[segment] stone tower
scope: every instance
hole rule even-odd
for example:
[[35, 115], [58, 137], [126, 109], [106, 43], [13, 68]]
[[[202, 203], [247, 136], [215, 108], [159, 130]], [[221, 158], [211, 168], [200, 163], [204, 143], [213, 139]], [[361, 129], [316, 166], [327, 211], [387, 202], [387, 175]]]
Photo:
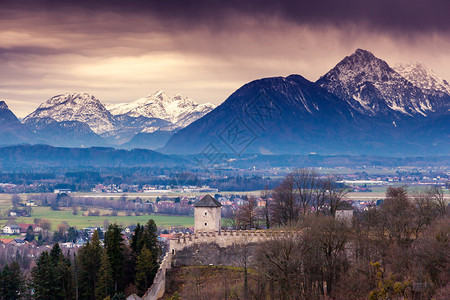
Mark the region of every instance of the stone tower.
[[212, 232], [213, 231], [220, 231], [221, 225], [221, 203], [209, 195], [206, 195], [200, 200], [194, 204], [194, 226], [195, 232], [204, 231]]

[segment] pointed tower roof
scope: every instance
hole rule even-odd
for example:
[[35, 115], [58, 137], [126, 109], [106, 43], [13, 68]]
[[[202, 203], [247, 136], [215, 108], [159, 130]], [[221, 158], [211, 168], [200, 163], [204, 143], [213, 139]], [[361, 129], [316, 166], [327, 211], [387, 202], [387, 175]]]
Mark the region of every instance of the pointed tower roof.
[[201, 200], [197, 201], [194, 205], [196, 207], [220, 207], [222, 206], [220, 202], [215, 199], [211, 196], [209, 195], [205, 195]]

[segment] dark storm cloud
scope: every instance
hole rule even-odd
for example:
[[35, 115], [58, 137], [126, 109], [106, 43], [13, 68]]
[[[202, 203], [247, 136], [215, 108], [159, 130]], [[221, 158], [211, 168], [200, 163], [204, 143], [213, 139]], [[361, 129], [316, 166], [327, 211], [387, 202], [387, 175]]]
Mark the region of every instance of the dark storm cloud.
[[[269, 1], [265, 0], [159, 0], [155, 1], [135, 0], [126, 1], [117, 0], [74, 1], [64, 0], [56, 1], [52, 0], [16, 1], [5, 1], [7, 8], [19, 9], [23, 15], [34, 10], [52, 11], [60, 13], [50, 17], [58, 22], [70, 17], [77, 14], [85, 14], [90, 17], [99, 12], [108, 12], [119, 15], [139, 15], [164, 21], [166, 25], [179, 26], [208, 26], [213, 30], [222, 30], [228, 26], [232, 27], [237, 17], [257, 18], [262, 20], [276, 17], [283, 20], [298, 24], [331, 25], [339, 26], [349, 24], [361, 24], [375, 30], [392, 30], [406, 32], [441, 31], [446, 32], [450, 31], [450, 20], [448, 16], [450, 9], [450, 1], [444, 0], [340, 0], [318, 0], [314, 1], [278, 0]], [[123, 27], [127, 28], [133, 23], [133, 19], [124, 20]]]
[[20, 116], [35, 109], [38, 104], [56, 94], [75, 91], [91, 92], [105, 102], [121, 102], [133, 100], [159, 89], [172, 93], [186, 94], [201, 102], [210, 101], [217, 104], [246, 82], [263, 77], [300, 74], [311, 80], [316, 80], [346, 55], [350, 54], [357, 48], [364, 48], [389, 62], [416, 60], [425, 63], [446, 79], [450, 79], [450, 19], [447, 15], [450, 10], [450, 1], [348, 0], [273, 1], [239, 0], [161, 0], [155, 1], [133, 0], [29, 0], [0, 0], [0, 98], [5, 99]]
[[[73, 1], [65, 0], [40, 0], [26, 1], [8, 0], [3, 2], [2, 17], [7, 19], [12, 18], [17, 14], [24, 16], [34, 11], [45, 11], [49, 22], [60, 22], [66, 20], [70, 21], [78, 14], [83, 14], [88, 18], [100, 12], [108, 12], [118, 15], [125, 15], [131, 19], [122, 19], [125, 30], [135, 23], [131, 16], [138, 15], [163, 21], [166, 25], [179, 26], [208, 26], [213, 30], [222, 30], [236, 21], [236, 17], [258, 18], [262, 20], [276, 17], [283, 20], [299, 24], [332, 25], [339, 26], [349, 24], [361, 24], [376, 30], [397, 30], [410, 32], [415, 31], [450, 31], [450, 19], [448, 15], [450, 8], [450, 1], [442, 0], [427, 1], [423, 0], [318, 0], [314, 1], [278, 0], [194, 0], [190, 1], [184, 0], [132, 0], [128, 1], [118, 0]], [[118, 29], [105, 27], [98, 29], [109, 30]]]

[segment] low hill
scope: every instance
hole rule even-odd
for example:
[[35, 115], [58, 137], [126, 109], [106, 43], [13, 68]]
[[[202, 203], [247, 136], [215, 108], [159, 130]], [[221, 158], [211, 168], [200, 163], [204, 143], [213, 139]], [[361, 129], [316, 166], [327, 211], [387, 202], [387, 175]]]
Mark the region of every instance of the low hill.
[[110, 167], [156, 166], [162, 165], [167, 166], [178, 164], [183, 164], [185, 161], [179, 158], [172, 157], [150, 150], [139, 149], [129, 150], [120, 150], [112, 148], [97, 147], [87, 148], [68, 148], [56, 147], [45, 145], [19, 145], [0, 148], [0, 168], [15, 167], [36, 167], [40, 166], [51, 167], [71, 167], [84, 166], [101, 167], [105, 166]]

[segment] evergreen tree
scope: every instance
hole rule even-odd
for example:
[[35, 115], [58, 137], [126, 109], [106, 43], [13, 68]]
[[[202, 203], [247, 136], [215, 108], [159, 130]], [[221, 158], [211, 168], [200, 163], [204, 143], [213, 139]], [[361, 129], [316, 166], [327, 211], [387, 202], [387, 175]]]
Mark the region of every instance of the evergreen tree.
[[153, 219], [150, 219], [145, 226], [143, 236], [143, 243], [145, 246], [150, 252], [152, 256], [152, 264], [154, 267], [154, 273], [152, 276], [152, 281], [159, 267], [159, 256], [161, 251], [160, 250], [159, 244], [157, 238], [157, 228], [156, 224]]
[[128, 281], [127, 283], [133, 283], [135, 280], [135, 266], [137, 257], [139, 254], [142, 248], [143, 242], [143, 238], [144, 226], [143, 226], [138, 223], [131, 238], [130, 244], [130, 248], [132, 252], [130, 256], [129, 257], [129, 261], [126, 267], [125, 271]]
[[74, 254], [73, 261], [73, 283], [74, 287], [75, 299], [79, 299], [79, 272], [80, 274], [78, 259], [78, 258], [75, 252]]
[[92, 236], [91, 241], [81, 248], [78, 254], [78, 266], [80, 270], [79, 275], [78, 284], [79, 288], [79, 292], [82, 299], [95, 299], [95, 292], [98, 281], [98, 275], [100, 267], [102, 248], [100, 244], [98, 232], [99, 231], [95, 230]]
[[19, 264], [15, 261], [10, 264], [11, 265], [6, 265], [3, 270], [0, 274], [0, 299], [10, 299], [12, 300], [19, 299], [21, 294], [24, 292], [25, 284], [21, 270]]
[[27, 230], [25, 240], [29, 242], [32, 242], [35, 238], [34, 232], [32, 226], [30, 225]]
[[78, 235], [78, 234], [74, 227], [70, 227], [68, 231], [67, 238], [67, 242], [71, 242], [73, 243], [75, 242]]
[[156, 263], [150, 250], [144, 245], [137, 259], [136, 264], [136, 276], [135, 274], [136, 279], [135, 283], [138, 289], [140, 295], [143, 295], [153, 282], [155, 276], [158, 269], [158, 264]]
[[34, 299], [71, 299], [73, 294], [72, 279], [72, 271], [70, 258], [69, 256], [65, 257], [62, 252], [58, 244], [55, 244], [52, 248], [50, 252], [43, 252], [40, 256], [35, 266], [32, 271], [32, 279], [33, 277], [32, 286], [35, 290]]
[[66, 257], [62, 253], [56, 266], [56, 272], [58, 276], [58, 280], [61, 288], [61, 296], [65, 299], [71, 299], [73, 295], [73, 273], [72, 266], [69, 253]]
[[122, 293], [117, 293], [113, 296], [112, 300], [126, 300], [126, 296]]
[[[158, 262], [159, 258], [160, 250], [157, 238], [157, 226], [153, 219], [150, 219], [145, 226], [137, 225], [133, 236], [131, 240], [130, 247], [133, 251], [131, 264], [134, 266], [135, 272], [135, 283], [138, 287], [138, 281], [140, 286], [138, 288], [142, 292], [148, 288], [145, 281], [150, 280], [150, 286], [159, 266]], [[141, 258], [141, 270], [137, 270], [138, 259], [141, 255]], [[147, 261], [145, 267], [142, 263], [143, 257], [145, 257]], [[142, 251], [145, 248], [148, 252], [142, 257]], [[147, 269], [143, 274], [142, 268]], [[136, 275], [140, 272], [140, 278]], [[147, 256], [150, 255], [150, 258]]]
[[103, 249], [101, 257], [101, 261], [100, 266], [98, 278], [98, 283], [95, 291], [96, 299], [104, 299], [109, 296], [111, 296], [114, 291], [114, 287], [112, 275], [112, 271], [108, 256], [106, 250]]
[[9, 286], [8, 280], [10, 273], [9, 266], [7, 265], [5, 265], [3, 269], [0, 273], [0, 299], [4, 299], [8, 293], [8, 284]]
[[41, 254], [37, 260], [36, 265], [32, 270], [32, 287], [34, 290], [34, 298], [38, 300], [46, 300], [61, 299], [61, 289], [58, 281], [58, 277], [55, 271], [55, 267], [51, 257], [47, 251]]
[[152, 254], [154, 261], [157, 262], [160, 251], [158, 242], [157, 237], [157, 228], [156, 224], [153, 219], [150, 219], [145, 226], [144, 229], [142, 237], [142, 248], [145, 244], [146, 247]]
[[135, 255], [137, 256], [142, 248], [143, 236], [144, 230], [144, 226], [142, 226], [138, 223], [134, 231], [134, 234], [131, 239], [130, 247]]
[[59, 261], [61, 256], [62, 256], [62, 252], [60, 247], [58, 243], [55, 243], [50, 252], [50, 257], [54, 265], [57, 265]]
[[109, 225], [108, 229], [105, 235], [105, 246], [111, 266], [112, 270], [112, 276], [114, 284], [114, 292], [121, 291], [123, 288], [123, 282], [124, 276], [123, 267], [124, 257], [122, 252], [124, 244], [123, 243], [124, 241], [122, 235], [122, 228], [115, 223]]
[[101, 240], [105, 239], [104, 238], [104, 233], [99, 226], [97, 229], [100, 241]]

